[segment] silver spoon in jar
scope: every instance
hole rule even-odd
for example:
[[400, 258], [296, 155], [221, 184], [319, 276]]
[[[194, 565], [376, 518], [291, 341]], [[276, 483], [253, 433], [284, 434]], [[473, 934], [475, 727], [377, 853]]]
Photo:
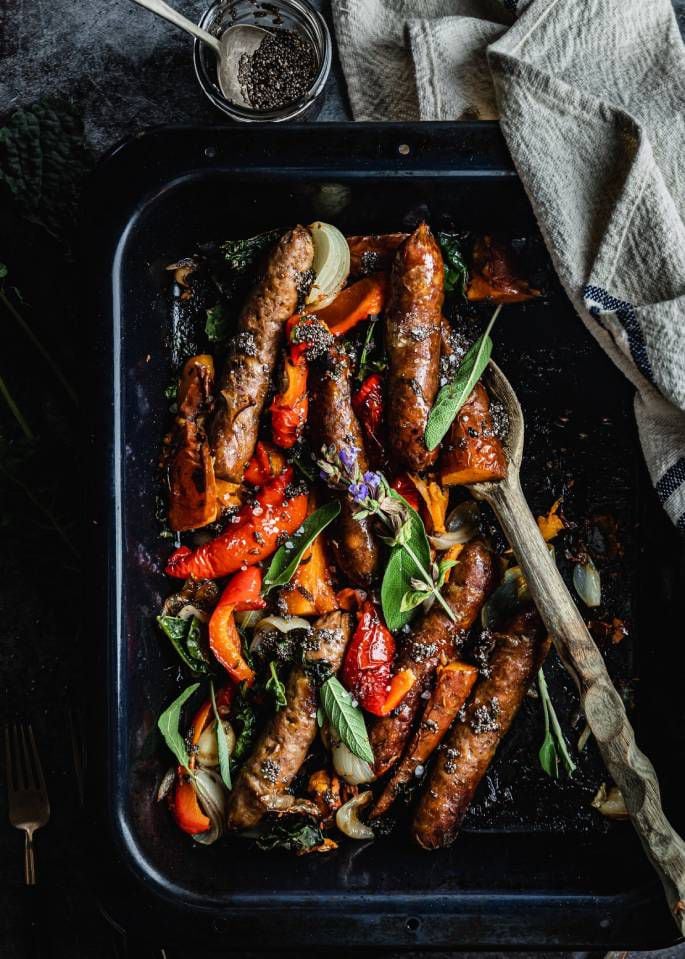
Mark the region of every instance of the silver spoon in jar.
[[668, 903], [681, 934], [685, 934], [685, 844], [664, 816], [656, 772], [650, 761], [639, 749], [621, 697], [612, 683], [603, 657], [591, 636], [557, 568], [522, 492], [519, 475], [524, 439], [524, 418], [519, 402], [511, 385], [497, 365], [490, 361], [484, 380], [492, 397], [502, 403], [508, 418], [507, 434], [503, 442], [508, 462], [507, 474], [502, 481], [477, 483], [468, 487], [475, 498], [484, 500], [492, 507], [524, 573], [530, 594], [566, 668], [577, 684], [585, 717], [609, 772], [620, 790], [634, 827], [649, 859], [662, 882]]
[[133, 0], [138, 4], [186, 31], [211, 47], [217, 56], [217, 70], [219, 86], [224, 97], [229, 101], [241, 106], [250, 107], [250, 103], [246, 100], [238, 78], [240, 61], [243, 56], [253, 54], [269, 31], [255, 25], [245, 24], [236, 24], [227, 28], [219, 39], [203, 29], [161, 0]]

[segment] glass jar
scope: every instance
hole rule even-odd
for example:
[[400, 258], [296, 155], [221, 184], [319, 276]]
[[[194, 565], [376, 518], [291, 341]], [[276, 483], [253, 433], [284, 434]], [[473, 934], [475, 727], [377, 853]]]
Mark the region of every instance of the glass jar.
[[310, 42], [315, 53], [318, 69], [307, 92], [295, 100], [281, 107], [269, 110], [260, 110], [232, 102], [224, 97], [218, 83], [216, 54], [208, 45], [195, 39], [193, 57], [196, 76], [205, 94], [216, 107], [234, 120], [244, 122], [278, 122], [311, 119], [319, 112], [323, 99], [323, 92], [330, 70], [332, 58], [332, 43], [327, 25], [321, 14], [306, 0], [271, 0], [263, 2], [256, 0], [218, 0], [204, 14], [200, 21], [201, 27], [219, 38], [226, 29], [239, 24], [248, 24], [264, 28], [294, 31]]

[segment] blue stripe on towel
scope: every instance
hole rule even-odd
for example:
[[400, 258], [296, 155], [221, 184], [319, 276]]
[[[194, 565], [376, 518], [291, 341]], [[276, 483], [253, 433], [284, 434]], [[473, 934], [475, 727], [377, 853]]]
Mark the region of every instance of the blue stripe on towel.
[[[667, 470], [655, 485], [656, 491], [662, 505], [685, 481], [685, 457], [682, 457]], [[685, 520], [685, 513], [681, 519]]]
[[647, 351], [643, 333], [632, 304], [615, 297], [602, 288], [594, 285], [586, 285], [583, 292], [586, 307], [591, 315], [599, 319], [603, 315], [612, 314], [619, 320], [625, 331], [633, 360], [640, 371], [649, 381], [653, 383], [653, 373]]

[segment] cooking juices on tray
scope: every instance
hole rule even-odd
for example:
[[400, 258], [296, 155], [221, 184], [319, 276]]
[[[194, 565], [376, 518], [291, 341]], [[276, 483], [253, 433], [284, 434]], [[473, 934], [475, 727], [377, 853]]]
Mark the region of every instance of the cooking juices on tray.
[[[453, 842], [469, 803], [547, 652], [548, 644], [519, 574], [506, 555], [497, 556], [482, 529], [477, 504], [468, 498], [468, 483], [502, 479], [507, 465], [486, 388], [479, 380], [492, 348], [488, 330], [468, 348], [442, 312], [445, 295], [510, 304], [538, 295], [513, 271], [506, 248], [488, 236], [474, 241], [470, 268], [457, 235], [437, 235], [423, 222], [412, 232], [346, 238], [331, 224], [316, 223], [243, 243], [241, 267], [258, 258], [260, 269], [231, 329], [215, 329], [227, 301], [210, 310], [216, 353], [187, 357], [179, 381], [175, 423], [165, 442], [163, 464], [169, 492], [169, 524], [174, 532], [189, 534], [166, 560], [166, 574], [180, 582], [158, 618], [193, 680], [161, 717], [159, 726], [178, 763], [162, 788], [178, 826], [204, 844], [228, 831], [257, 837], [258, 846], [328, 852], [343, 836], [372, 839], [398, 801], [415, 800], [409, 833], [421, 847], [433, 848]], [[192, 298], [212, 272], [199, 257], [173, 265], [182, 296]], [[183, 706], [202, 684], [205, 698], [189, 724]], [[487, 627], [489, 657], [476, 642], [477, 626]], [[236, 250], [226, 243], [223, 254], [235, 260]]]

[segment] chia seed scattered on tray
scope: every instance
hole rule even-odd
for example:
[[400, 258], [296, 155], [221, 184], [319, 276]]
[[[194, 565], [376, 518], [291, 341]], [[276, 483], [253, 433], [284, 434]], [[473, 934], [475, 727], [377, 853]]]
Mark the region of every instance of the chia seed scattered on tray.
[[280, 30], [268, 33], [252, 55], [245, 53], [239, 58], [238, 77], [244, 97], [253, 108], [259, 110], [274, 110], [293, 102], [308, 91], [316, 74], [317, 64], [315, 52], [310, 42], [294, 31]]
[[482, 704], [476, 708], [470, 722], [471, 728], [476, 735], [486, 732], [493, 732], [499, 730], [499, 723], [497, 719], [500, 711], [498, 698], [494, 696], [489, 704]]
[[250, 357], [256, 357], [257, 351], [255, 335], [249, 331], [245, 330], [235, 335], [233, 343], [234, 351], [239, 354]]
[[267, 781], [272, 784], [276, 783], [280, 769], [279, 763], [270, 759], [265, 759], [261, 765], [261, 770], [262, 774]]

